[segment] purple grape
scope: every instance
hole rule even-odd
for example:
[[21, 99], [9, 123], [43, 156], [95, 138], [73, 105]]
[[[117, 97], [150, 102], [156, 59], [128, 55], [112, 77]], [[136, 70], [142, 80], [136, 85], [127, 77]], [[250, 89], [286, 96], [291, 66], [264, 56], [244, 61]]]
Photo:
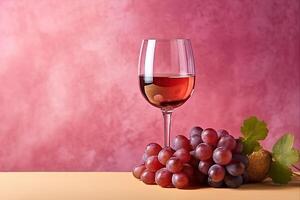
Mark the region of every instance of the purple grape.
[[204, 130], [201, 135], [202, 141], [206, 143], [207, 144], [214, 146], [216, 146], [218, 141], [218, 136], [216, 131], [215, 130], [211, 128], [208, 128]]
[[181, 172], [182, 173], [177, 173], [173, 174], [172, 178], [172, 182], [175, 187], [179, 189], [182, 189], [188, 187], [189, 183], [189, 179], [187, 175], [186, 174]]
[[179, 149], [174, 153], [175, 158], [176, 157], [178, 158], [183, 162], [181, 163], [186, 163], [190, 161], [191, 157], [190, 152], [187, 150], [183, 148]]
[[195, 134], [191, 136], [190, 139], [190, 143], [193, 149], [197, 149], [196, 148], [199, 144], [203, 142], [201, 136], [202, 135], [196, 134]]
[[225, 170], [221, 165], [216, 164], [212, 165], [209, 169], [208, 174], [209, 178], [214, 182], [219, 182], [223, 180], [225, 176]]
[[198, 166], [198, 170], [204, 174], [206, 174], [207, 176], [209, 168], [213, 165], [213, 161], [210, 159], [211, 160], [204, 161], [200, 161]]
[[158, 160], [159, 160], [161, 164], [166, 165], [166, 162], [172, 157], [175, 152], [171, 147], [165, 147], [159, 152], [158, 156]]
[[132, 172], [135, 178], [136, 177], [138, 179], [140, 179], [141, 174], [143, 173], [146, 168], [144, 164], [140, 164], [142, 165], [137, 165], [139, 166], [134, 167]]
[[221, 129], [217, 131], [218, 138], [219, 138], [229, 135], [229, 134], [226, 130], [222, 129]]
[[237, 188], [243, 183], [243, 179], [242, 176], [236, 176], [226, 175], [224, 179], [224, 181], [227, 186], [227, 187], [232, 188]]
[[219, 139], [218, 143], [218, 147], [223, 147], [228, 149], [231, 150], [235, 149], [236, 145], [236, 141], [235, 140], [231, 135], [226, 135], [228, 136], [224, 136]]
[[190, 130], [189, 136], [190, 134], [190, 138], [194, 135], [200, 135], [200, 137], [203, 130], [201, 127], [196, 126], [194, 127]]
[[224, 186], [224, 182], [223, 181], [217, 182], [213, 182], [211, 178], [208, 178], [208, 185], [210, 185], [212, 187], [216, 188], [220, 188]]
[[179, 149], [183, 148], [187, 150], [191, 150], [192, 148], [190, 144], [190, 142], [185, 136], [181, 135], [177, 135], [173, 140], [173, 148], [175, 151]]
[[235, 176], [239, 176], [243, 174], [245, 170], [245, 166], [244, 164], [240, 162], [235, 162], [237, 163], [232, 163], [226, 166], [226, 170], [230, 175]]
[[179, 158], [173, 157], [169, 159], [166, 164], [166, 168], [171, 172], [173, 173], [177, 173], [181, 171], [183, 168], [183, 164]]
[[155, 175], [155, 180], [156, 184], [162, 187], [170, 187], [172, 183], [172, 173], [170, 172], [165, 168], [162, 168], [156, 172]]
[[160, 152], [162, 148], [159, 144], [155, 143], [151, 143], [147, 145], [145, 149], [145, 152], [148, 157], [153, 156], [157, 156], [159, 152]]
[[154, 184], [155, 182], [155, 173], [150, 171], [146, 169], [147, 170], [144, 170], [140, 177], [141, 180], [146, 184]]
[[232, 162], [242, 162], [247, 169], [248, 163], [249, 165], [249, 160], [247, 156], [246, 155], [238, 154], [233, 154], [232, 157]]
[[212, 156], [213, 150], [212, 152], [212, 147], [209, 145], [205, 143], [202, 143], [198, 145], [195, 151], [195, 156], [199, 159], [203, 161], [206, 160], [210, 159]]
[[213, 159], [215, 163], [222, 165], [228, 165], [226, 164], [230, 163], [231, 159], [232, 159], [232, 155], [231, 151], [230, 151], [227, 149], [223, 147], [219, 147], [215, 149], [213, 153]]
[[145, 163], [145, 167], [146, 167], [148, 171], [155, 172], [160, 169], [164, 167], [163, 166], [160, 162], [159, 163], [158, 156], [152, 156], [148, 157], [148, 158]]

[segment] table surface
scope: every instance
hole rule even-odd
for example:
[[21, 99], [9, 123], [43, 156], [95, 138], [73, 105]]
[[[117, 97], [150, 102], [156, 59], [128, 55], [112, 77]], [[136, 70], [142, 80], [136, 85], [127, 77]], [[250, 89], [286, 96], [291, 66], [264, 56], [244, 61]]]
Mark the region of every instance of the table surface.
[[161, 200], [165, 199], [178, 200], [187, 200], [200, 199], [204, 200], [217, 199], [223, 200], [227, 199], [232, 200], [245, 200], [250, 199], [261, 200], [300, 200], [300, 182], [296, 180], [288, 185], [284, 186], [280, 186], [269, 184], [248, 184], [236, 189], [231, 189], [225, 188], [217, 189], [204, 187], [200, 188], [181, 190], [173, 188], [162, 188], [156, 185], [146, 185], [133, 177], [131, 173], [127, 172], [0, 172], [0, 199], [3, 200], [97, 200], [108, 200], [112, 199], [131, 200]]

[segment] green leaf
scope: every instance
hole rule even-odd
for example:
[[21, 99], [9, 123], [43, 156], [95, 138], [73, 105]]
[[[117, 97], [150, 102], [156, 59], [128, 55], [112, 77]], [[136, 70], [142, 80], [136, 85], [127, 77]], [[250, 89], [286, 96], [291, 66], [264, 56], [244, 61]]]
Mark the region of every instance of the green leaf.
[[268, 131], [266, 123], [263, 121], [258, 119], [254, 116], [252, 116], [245, 120], [244, 120], [242, 128], [241, 126], [241, 131], [244, 137], [243, 140], [243, 144], [244, 148], [243, 153], [246, 154], [250, 154], [254, 151], [261, 149], [261, 147], [258, 141], [258, 140], [262, 140], [266, 138], [268, 133]]
[[272, 155], [275, 160], [283, 165], [285, 165], [288, 167], [293, 164], [298, 162], [300, 157], [299, 152], [295, 149], [293, 147], [294, 141], [294, 137], [292, 134], [288, 134], [288, 133], [284, 135], [275, 143], [272, 150], [273, 154]]
[[255, 151], [257, 151], [262, 148], [260, 144], [256, 141], [251, 141], [243, 140], [243, 154], [249, 155], [250, 154]]
[[284, 165], [276, 161], [274, 162], [272, 162], [271, 167], [269, 172], [269, 176], [271, 177], [273, 182], [275, 183], [282, 184], [286, 184], [290, 181], [291, 181], [292, 172], [291, 169]]
[[258, 119], [254, 116], [253, 116], [245, 120], [244, 121], [242, 128], [241, 126], [241, 131], [245, 139], [246, 139], [249, 141], [262, 140], [266, 138], [268, 131], [267, 126], [265, 122]]

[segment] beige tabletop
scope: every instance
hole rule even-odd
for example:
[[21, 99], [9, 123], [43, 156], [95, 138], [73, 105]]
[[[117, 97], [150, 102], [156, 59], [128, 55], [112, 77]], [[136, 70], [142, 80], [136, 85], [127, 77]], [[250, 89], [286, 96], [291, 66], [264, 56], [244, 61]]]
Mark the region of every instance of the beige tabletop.
[[277, 186], [270, 184], [252, 184], [244, 185], [238, 189], [230, 189], [224, 188], [220, 189], [208, 188], [206, 187], [194, 189], [181, 190], [173, 188], [162, 188], [156, 185], [147, 185], [136, 179], [128, 172], [2, 172], [0, 175], [0, 200], [90, 200], [108, 200], [112, 199], [131, 200], [161, 200], [165, 199], [176, 200], [208, 200], [212, 199], [229, 200], [279, 200], [300, 200], [300, 185], [297, 180], [286, 186]]

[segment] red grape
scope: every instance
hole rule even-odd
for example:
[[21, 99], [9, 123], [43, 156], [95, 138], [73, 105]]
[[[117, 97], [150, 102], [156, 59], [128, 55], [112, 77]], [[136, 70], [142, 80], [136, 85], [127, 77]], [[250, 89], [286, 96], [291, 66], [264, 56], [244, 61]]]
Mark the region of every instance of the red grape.
[[247, 183], [248, 177], [246, 169], [249, 162], [247, 156], [242, 155], [243, 147], [243, 142], [241, 138], [236, 139], [223, 129], [218, 130], [217, 133], [213, 128], [208, 128], [204, 130], [200, 127], [196, 126], [191, 129], [189, 133], [190, 140], [183, 135], [177, 135], [173, 140], [172, 147], [166, 147], [162, 148], [158, 143], [151, 143], [146, 146], [143, 156], [143, 163], [133, 168], [132, 172], [134, 177], [139, 179], [147, 184], [157, 184], [163, 187], [175, 187], [181, 189], [186, 188], [190, 185], [197, 184], [207, 184], [213, 187], [228, 187], [233, 188], [238, 187], [243, 183]]
[[140, 179], [141, 175], [144, 171], [146, 168], [144, 164], [140, 164], [142, 165], [139, 165], [135, 167], [134, 167], [132, 172], [135, 178], [136, 177], [138, 179]]
[[203, 160], [207, 160], [211, 158], [212, 156], [213, 150], [212, 152], [212, 147], [209, 145], [205, 143], [202, 143], [198, 145], [195, 152], [195, 156], [199, 159], [205, 161]]
[[159, 162], [158, 157], [159, 156], [151, 156], [146, 160], [145, 165], [145, 166], [147, 169], [148, 170], [152, 172], [155, 172], [164, 166]]
[[165, 147], [159, 152], [158, 156], [158, 160], [159, 160], [161, 164], [166, 165], [166, 163], [173, 155], [175, 151], [170, 147]]
[[196, 148], [199, 144], [203, 142], [200, 134], [195, 134], [191, 136], [190, 139], [190, 143], [193, 149], [197, 149]]
[[191, 150], [191, 146], [189, 141], [185, 136], [181, 135], [177, 135], [173, 140], [173, 149], [176, 150], [181, 149], [179, 148], [184, 148], [188, 150]]
[[204, 174], [206, 174], [207, 176], [209, 168], [213, 165], [213, 161], [210, 159], [211, 160], [204, 161], [200, 161], [198, 166], [198, 170]]
[[236, 139], [236, 146], [234, 150], [235, 153], [242, 153], [243, 149], [243, 144], [241, 139]]
[[231, 135], [226, 135], [228, 136], [224, 136], [219, 139], [218, 143], [218, 147], [223, 147], [228, 149], [231, 150], [235, 149], [236, 145], [236, 141], [235, 140]]
[[173, 174], [172, 178], [172, 182], [175, 187], [179, 189], [181, 189], [185, 188], [189, 185], [189, 181], [188, 176], [184, 173], [177, 173]]
[[183, 164], [179, 158], [175, 157], [171, 157], [167, 162], [166, 164], [166, 168], [171, 172], [173, 173], [177, 173], [181, 171], [183, 168]]
[[179, 149], [174, 153], [174, 156], [178, 158], [184, 163], [186, 163], [190, 161], [191, 157], [190, 152], [187, 150], [183, 148]]
[[211, 181], [215, 182], [219, 182], [223, 180], [225, 176], [225, 172], [224, 168], [221, 165], [215, 164], [213, 165], [209, 168], [209, 169], [208, 173], [209, 177], [211, 180]]
[[238, 176], [243, 174], [245, 170], [245, 166], [244, 164], [240, 162], [235, 162], [237, 163], [232, 163], [226, 166], [226, 170], [230, 175], [234, 176]]
[[145, 149], [145, 152], [148, 157], [153, 156], [159, 155], [158, 154], [162, 148], [159, 144], [155, 143], [151, 143], [147, 145]]
[[219, 147], [215, 149], [213, 153], [213, 159], [215, 163], [222, 165], [228, 165], [226, 164], [230, 163], [231, 159], [232, 159], [232, 155], [231, 151], [228, 150], [228, 149], [221, 147]]
[[140, 179], [146, 184], [154, 184], [155, 182], [155, 173], [150, 171], [146, 169], [141, 175]]
[[172, 183], [172, 173], [170, 172], [165, 168], [162, 168], [156, 172], [155, 175], [155, 180], [156, 184], [160, 185], [162, 187], [170, 187]]
[[190, 179], [193, 177], [194, 171], [193, 167], [189, 164], [187, 163], [186, 162], [183, 166], [182, 172], [186, 174], [189, 178]]
[[190, 135], [189, 133], [190, 137], [190, 138], [194, 135], [200, 135], [200, 137], [203, 130], [201, 127], [196, 126], [194, 127], [190, 130]]
[[201, 135], [202, 139], [202, 141], [206, 143], [207, 144], [214, 146], [216, 146], [218, 141], [218, 137], [217, 133], [214, 129], [210, 128], [208, 128], [204, 130]]
[[219, 138], [229, 135], [229, 134], [226, 130], [222, 129], [221, 129], [217, 131], [218, 138]]

